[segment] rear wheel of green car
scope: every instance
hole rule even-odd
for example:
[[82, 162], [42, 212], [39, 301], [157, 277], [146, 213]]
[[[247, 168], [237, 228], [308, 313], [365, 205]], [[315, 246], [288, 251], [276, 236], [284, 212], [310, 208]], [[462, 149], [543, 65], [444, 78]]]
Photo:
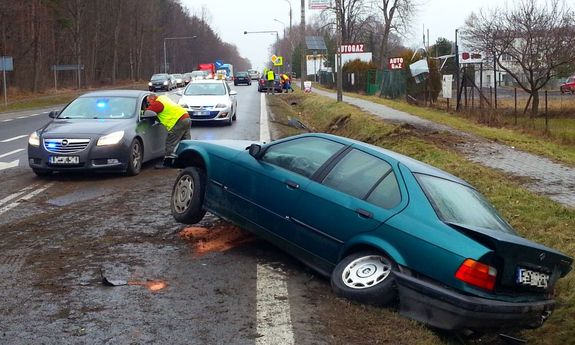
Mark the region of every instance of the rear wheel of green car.
[[375, 251], [360, 251], [352, 254], [346, 257], [338, 263], [331, 275], [331, 286], [335, 293], [339, 296], [362, 303], [379, 306], [384, 306], [389, 304], [398, 296], [393, 273], [397, 269], [397, 265], [390, 259], [384, 255]]
[[206, 212], [203, 208], [203, 204], [206, 185], [206, 177], [203, 171], [195, 167], [188, 167], [181, 171], [176, 180], [173, 187], [171, 199], [171, 208], [172, 214], [176, 221], [186, 224], [194, 224], [201, 221]]

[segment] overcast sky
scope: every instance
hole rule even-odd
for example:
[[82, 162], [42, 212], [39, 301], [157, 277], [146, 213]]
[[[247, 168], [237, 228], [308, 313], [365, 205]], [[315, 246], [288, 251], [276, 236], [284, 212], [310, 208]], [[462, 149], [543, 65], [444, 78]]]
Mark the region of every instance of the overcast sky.
[[[206, 7], [209, 13], [208, 22], [224, 41], [235, 44], [242, 56], [250, 60], [253, 67], [259, 70], [263, 69], [265, 63], [270, 59], [269, 48], [276, 38], [275, 34], [254, 33], [245, 35], [243, 31], [278, 31], [281, 39], [283, 34], [284, 26], [288, 29], [290, 20], [290, 3], [292, 11], [292, 26], [299, 25], [301, 15], [300, 8], [301, 0], [181, 0], [182, 4], [192, 12], [200, 16], [202, 6]], [[423, 31], [429, 29], [430, 44], [434, 43], [439, 36], [454, 41], [455, 29], [462, 27], [465, 20], [472, 11], [476, 12], [481, 8], [493, 8], [505, 1], [498, 0], [483, 0], [479, 1], [463, 0], [419, 0], [421, 4], [418, 14], [413, 23], [413, 32], [410, 38], [404, 41], [404, 45], [414, 48], [422, 45], [423, 37]], [[319, 11], [306, 9], [306, 23], [310, 21]], [[306, 0], [306, 8], [310, 1]]]

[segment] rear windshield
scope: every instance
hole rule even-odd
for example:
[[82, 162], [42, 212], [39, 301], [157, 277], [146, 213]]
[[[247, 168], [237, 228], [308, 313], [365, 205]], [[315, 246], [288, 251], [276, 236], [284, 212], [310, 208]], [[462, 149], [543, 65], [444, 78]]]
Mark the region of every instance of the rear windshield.
[[223, 83], [197, 83], [191, 82], [186, 88], [183, 95], [225, 95], [226, 91]]
[[516, 233], [512, 228], [497, 212], [493, 207], [479, 192], [472, 188], [455, 182], [432, 176], [420, 174], [415, 174], [417, 179], [435, 210], [441, 220], [445, 222], [478, 227], [514, 234]]
[[123, 97], [82, 97], [76, 99], [65, 108], [58, 116], [59, 119], [120, 119], [131, 118], [135, 115], [137, 99], [135, 98]]
[[168, 75], [164, 74], [156, 74], [158, 75], [154, 75], [151, 77], [151, 81], [158, 80], [164, 80], [168, 78]]

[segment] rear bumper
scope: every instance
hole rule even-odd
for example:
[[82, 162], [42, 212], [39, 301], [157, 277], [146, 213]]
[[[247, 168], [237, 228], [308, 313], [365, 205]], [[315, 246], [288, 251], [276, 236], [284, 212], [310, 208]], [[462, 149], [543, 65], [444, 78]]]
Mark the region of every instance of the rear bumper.
[[498, 329], [504, 328], [508, 330], [512, 329], [535, 328], [541, 326], [554, 309], [555, 300], [548, 300], [529, 302], [508, 302], [493, 300], [461, 294], [441, 286], [409, 276], [396, 271], [396, 280], [398, 287], [400, 303], [400, 313], [405, 316], [420, 321], [437, 328], [448, 330], [471, 329], [475, 330]]

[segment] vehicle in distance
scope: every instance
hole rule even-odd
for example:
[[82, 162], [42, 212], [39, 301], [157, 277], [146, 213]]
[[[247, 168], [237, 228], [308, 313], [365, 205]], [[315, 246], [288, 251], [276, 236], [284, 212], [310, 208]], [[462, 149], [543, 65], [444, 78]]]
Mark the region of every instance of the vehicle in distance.
[[242, 72], [244, 71], [240, 72], [237, 72], [235, 76], [234, 77], [234, 85], [236, 86], [240, 84], [251, 85], [251, 79], [247, 72]]
[[563, 93], [572, 92], [570, 93], [575, 94], [575, 75], [568, 77], [565, 82], [560, 85], [560, 92]]
[[177, 87], [181, 87], [185, 86], [184, 78], [182, 74], [172, 74], [172, 78], [174, 79], [176, 86]]
[[258, 80], [260, 76], [258, 71], [254, 69], [249, 69], [248, 72], [249, 75], [252, 80]]
[[187, 110], [192, 122], [221, 122], [231, 126], [233, 121], [237, 119], [237, 98], [236, 100], [237, 91], [231, 90], [225, 80], [214, 80], [209, 79], [205, 80], [196, 80], [189, 83], [182, 93], [178, 93], [181, 97], [177, 103]]
[[55, 171], [108, 171], [123, 172], [129, 175], [135, 175], [139, 173], [144, 162], [163, 156], [167, 131], [155, 118], [145, 116], [144, 111], [147, 106], [147, 97], [150, 93], [146, 91], [130, 90], [110, 90], [86, 93], [71, 102], [61, 111], [52, 111], [49, 115], [53, 120], [29, 136], [28, 147], [29, 165], [38, 176], [48, 175]]
[[172, 78], [169, 74], [163, 73], [159, 74], [156, 74], [152, 75], [152, 76], [149, 83], [148, 82], [149, 91], [155, 91], [162, 90], [169, 91], [176, 87]]
[[209, 72], [201, 70], [196, 70], [192, 72], [191, 73], [191, 80], [197, 80], [210, 79], [208, 76]]
[[192, 79], [192, 73], [190, 72], [186, 73], [184, 73], [183, 76], [184, 84], [187, 85]]
[[[258, 92], [266, 92], [267, 90], [267, 78], [263, 75], [258, 81]], [[281, 79], [279, 75], [275, 75], [274, 85], [274, 89], [276, 93], [282, 93], [282, 88]]]
[[332, 288], [338, 295], [364, 303], [382, 306], [398, 300], [400, 313], [438, 328], [450, 330], [472, 330], [511, 329], [540, 326], [550, 315], [554, 307], [554, 288], [558, 280], [571, 270], [573, 259], [555, 250], [520, 237], [475, 188], [455, 176], [400, 154], [358, 141], [322, 133], [308, 133], [263, 144], [246, 141], [184, 141], [178, 146], [174, 167], [183, 169], [175, 180], [171, 200], [171, 211], [177, 221], [187, 224], [198, 222], [209, 211], [272, 242], [331, 279]]

